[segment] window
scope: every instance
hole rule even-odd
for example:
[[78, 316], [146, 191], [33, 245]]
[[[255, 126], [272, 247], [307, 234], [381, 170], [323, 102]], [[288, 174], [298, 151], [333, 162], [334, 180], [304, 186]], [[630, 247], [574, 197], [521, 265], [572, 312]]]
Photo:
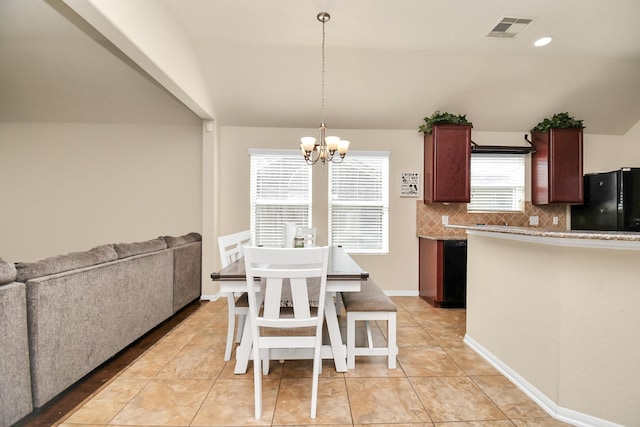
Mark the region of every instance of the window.
[[341, 164], [329, 164], [329, 245], [334, 246], [342, 246], [348, 253], [388, 253], [389, 191], [389, 152], [374, 152], [364, 153], [350, 152]]
[[504, 212], [515, 211], [523, 212], [524, 208], [524, 186], [525, 166], [524, 155], [516, 154], [471, 154], [471, 201], [467, 207], [467, 211], [500, 211]]
[[251, 223], [252, 237], [254, 244], [269, 247], [281, 247], [283, 242], [283, 228], [285, 222], [293, 222], [301, 226], [311, 226], [311, 219], [312, 191], [311, 193], [312, 170], [302, 159], [299, 151], [281, 150], [250, 150], [251, 162], [250, 182], [251, 212]]

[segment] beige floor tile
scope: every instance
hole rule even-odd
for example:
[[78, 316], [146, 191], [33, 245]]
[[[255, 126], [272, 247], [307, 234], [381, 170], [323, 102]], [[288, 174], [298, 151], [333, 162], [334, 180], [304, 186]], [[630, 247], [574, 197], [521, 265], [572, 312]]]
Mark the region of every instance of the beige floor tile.
[[512, 419], [512, 422], [518, 427], [560, 427], [571, 426], [571, 424], [568, 424], [550, 417], [544, 417], [540, 418], [520, 419]]
[[502, 413], [498, 407], [467, 377], [418, 377], [409, 379], [432, 419], [435, 423], [443, 422], [475, 420], [473, 421], [507, 419], [506, 415]]
[[318, 389], [317, 414], [315, 419], [310, 419], [311, 395], [311, 378], [282, 378], [279, 391], [273, 421], [273, 425], [308, 424], [348, 424], [352, 422], [348, 396], [344, 378], [320, 378]]
[[254, 389], [253, 375], [247, 379], [242, 380], [220, 379], [214, 384], [190, 426], [238, 426], [261, 425], [271, 425], [280, 382], [280, 378], [263, 378], [262, 385], [262, 416], [259, 420], [255, 420]]
[[431, 347], [438, 346], [438, 344], [422, 327], [396, 327], [396, 336], [397, 346], [401, 348], [405, 347], [409, 348], [412, 347]]
[[397, 358], [403, 370], [408, 377], [435, 376], [465, 376], [464, 372], [442, 348], [438, 347], [412, 347], [414, 348], [401, 350]]
[[158, 345], [153, 347], [140, 357], [124, 370], [120, 376], [120, 378], [132, 379], [151, 379], [157, 375], [174, 356], [179, 352], [179, 348], [167, 347], [163, 345]]
[[210, 380], [151, 380], [112, 420], [112, 424], [142, 425], [187, 426], [196, 414], [214, 382]]
[[369, 378], [400, 377], [404, 377], [406, 376], [401, 366], [397, 363], [395, 369], [388, 369], [388, 356], [356, 356], [356, 360], [355, 369], [350, 369], [343, 375], [347, 378]]
[[419, 325], [409, 312], [405, 311], [398, 311], [396, 317], [396, 326], [399, 327], [412, 327], [419, 326]]
[[389, 423], [399, 423], [416, 422], [421, 423], [432, 422], [407, 378], [346, 378], [354, 424]]
[[467, 375], [502, 375], [496, 369], [471, 348], [467, 346], [463, 347], [445, 348], [446, 353], [464, 370]]
[[500, 374], [492, 376], [476, 376], [471, 378], [492, 400], [509, 418], [530, 418], [547, 417], [546, 412], [534, 402], [523, 392], [506, 378]]
[[354, 424], [354, 427], [431, 427], [435, 425], [429, 422], [421, 422], [419, 423], [386, 423], [378, 424], [380, 423], [370, 424]]
[[413, 314], [413, 318], [417, 323], [428, 331], [435, 328], [440, 328], [453, 327], [457, 328], [464, 327], [465, 321], [460, 315], [443, 313], [444, 312], [435, 312], [433, 313], [427, 313]]
[[[226, 362], [225, 366], [220, 374], [219, 378], [232, 379], [253, 379], [253, 361], [249, 360], [247, 367], [247, 372], [243, 374], [235, 374], [235, 353], [233, 353], [230, 361]], [[282, 375], [284, 367], [284, 364], [277, 360], [271, 360], [270, 363], [268, 378], [280, 378]]]
[[464, 327], [455, 327], [451, 328], [447, 327], [448, 328], [425, 328], [426, 332], [442, 347], [450, 348], [461, 347], [466, 347], [468, 346], [464, 343], [465, 329]]
[[[313, 374], [313, 360], [286, 360], [284, 363], [282, 377], [285, 378], [312, 378]], [[320, 377], [328, 378], [333, 377], [344, 377], [344, 373], [336, 372], [335, 368], [335, 364], [333, 360], [326, 359], [322, 361], [322, 372], [320, 373]]]
[[223, 353], [220, 349], [212, 350], [197, 350], [184, 348], [171, 359], [156, 376], [157, 379], [216, 379], [224, 368], [226, 363], [223, 359]]
[[107, 424], [137, 393], [147, 384], [149, 380], [139, 380], [117, 379], [109, 384], [78, 409], [69, 417], [65, 421], [65, 423], [78, 424]]
[[514, 424], [509, 420], [492, 420], [490, 421], [468, 421], [458, 422], [436, 423], [434, 427], [514, 427]]

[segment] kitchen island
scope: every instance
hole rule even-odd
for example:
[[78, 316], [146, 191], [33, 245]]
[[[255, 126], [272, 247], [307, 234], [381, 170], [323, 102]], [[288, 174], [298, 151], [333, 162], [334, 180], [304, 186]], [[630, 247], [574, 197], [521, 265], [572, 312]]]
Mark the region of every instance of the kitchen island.
[[640, 426], [640, 296], [640, 233], [577, 231], [548, 231], [531, 228], [492, 226], [451, 226], [465, 229], [467, 233], [468, 254], [467, 265], [467, 324], [465, 342], [491, 363], [554, 417], [576, 425], [623, 426]]

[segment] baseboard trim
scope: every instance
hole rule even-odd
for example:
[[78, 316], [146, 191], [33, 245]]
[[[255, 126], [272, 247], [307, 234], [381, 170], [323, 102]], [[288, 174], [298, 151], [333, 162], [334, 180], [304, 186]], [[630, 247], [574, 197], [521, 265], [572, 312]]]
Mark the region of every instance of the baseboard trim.
[[580, 427], [623, 427], [621, 425], [566, 408], [562, 407], [558, 405], [516, 372], [468, 335], [465, 335], [464, 342], [500, 372], [515, 385], [548, 413], [552, 417], [558, 420]]

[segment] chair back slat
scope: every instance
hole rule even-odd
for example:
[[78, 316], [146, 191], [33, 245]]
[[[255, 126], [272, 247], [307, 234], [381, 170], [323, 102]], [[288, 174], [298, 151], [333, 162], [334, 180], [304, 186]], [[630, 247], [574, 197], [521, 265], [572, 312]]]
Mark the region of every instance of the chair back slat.
[[282, 297], [283, 279], [279, 277], [268, 277], [266, 280], [266, 285], [262, 291], [264, 295], [263, 302], [263, 317], [267, 319], [278, 319], [280, 316], [281, 301]]
[[243, 253], [244, 247], [250, 245], [251, 241], [251, 234], [249, 229], [244, 231], [240, 232], [218, 237], [219, 250], [221, 259], [221, 264], [223, 268], [243, 257]]
[[297, 319], [306, 319], [311, 317], [309, 291], [307, 284], [307, 280], [303, 278], [292, 278], [290, 280], [292, 301], [294, 310], [294, 317]]

